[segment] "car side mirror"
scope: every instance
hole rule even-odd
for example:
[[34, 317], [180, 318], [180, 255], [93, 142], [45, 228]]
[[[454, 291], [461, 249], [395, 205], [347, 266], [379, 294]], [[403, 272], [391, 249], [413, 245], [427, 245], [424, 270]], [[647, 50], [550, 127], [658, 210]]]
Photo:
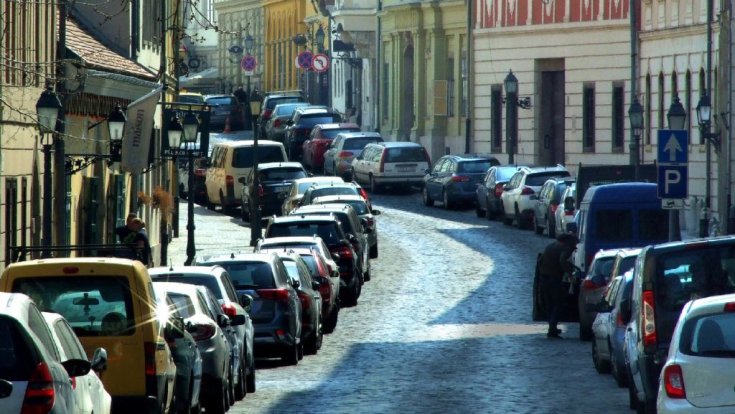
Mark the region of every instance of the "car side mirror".
[[427, 168], [425, 170], [424, 168], [424, 172], [425, 174], [429, 174], [431, 173], [431, 169]]
[[317, 280], [312, 280], [312, 289], [314, 290], [318, 290], [320, 288], [321, 284], [321, 282]]
[[381, 211], [376, 209], [372, 209], [371, 211], [372, 215], [377, 216], [375, 215], [380, 215], [381, 213]]
[[337, 261], [339, 260], [341, 256], [340, 255], [336, 253], [332, 253], [332, 256], [333, 260]]
[[292, 283], [291, 283], [294, 288], [297, 289], [301, 287], [301, 284], [299, 280], [292, 279]]
[[217, 322], [220, 327], [226, 327], [230, 325], [230, 320], [228, 316], [224, 314], [218, 314], [217, 318]]
[[244, 185], [246, 184], [246, 178], [244, 177], [239, 177], [238, 180], [238, 182]]
[[513, 188], [508, 184], [505, 184], [503, 187], [504, 192], [505, 190], [509, 190]]
[[61, 363], [65, 369], [69, 377], [74, 377], [83, 376], [89, 373], [91, 369], [91, 364], [89, 361], [81, 359], [70, 359]]
[[230, 325], [235, 326], [244, 325], [246, 320], [245, 315], [239, 314], [229, 318], [230, 320]]
[[250, 313], [251, 308], [253, 300], [251, 296], [247, 294], [244, 294], [240, 296], [240, 304], [246, 312]]
[[623, 323], [628, 324], [630, 321], [632, 316], [632, 312], [630, 299], [623, 299], [620, 303], [620, 313]]
[[289, 126], [292, 126], [294, 124], [293, 120], [289, 120], [285, 123]]
[[107, 364], [108, 358], [107, 353], [105, 348], [100, 347], [95, 350], [90, 362], [91, 366], [91, 369], [98, 373], [105, 371], [107, 368]]

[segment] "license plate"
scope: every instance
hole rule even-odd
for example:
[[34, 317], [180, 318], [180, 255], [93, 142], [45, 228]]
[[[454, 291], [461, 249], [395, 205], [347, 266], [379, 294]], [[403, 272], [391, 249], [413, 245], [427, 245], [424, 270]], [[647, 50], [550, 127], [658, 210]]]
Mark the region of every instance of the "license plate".
[[397, 167], [397, 171], [400, 172], [412, 172], [416, 169], [413, 167]]
[[275, 187], [275, 192], [284, 192], [288, 190], [289, 188], [289, 186], [277, 186], [279, 187]]

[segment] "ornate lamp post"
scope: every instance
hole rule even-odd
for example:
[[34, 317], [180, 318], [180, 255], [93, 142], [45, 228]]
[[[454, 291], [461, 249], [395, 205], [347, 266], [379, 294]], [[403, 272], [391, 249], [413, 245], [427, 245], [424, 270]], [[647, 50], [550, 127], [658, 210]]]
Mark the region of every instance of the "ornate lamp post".
[[43, 147], [44, 159], [43, 200], [42, 237], [43, 257], [50, 257], [51, 238], [52, 214], [52, 194], [51, 149], [53, 145], [56, 125], [59, 113], [62, 107], [60, 100], [48, 84], [46, 89], [41, 95], [37, 102], [36, 107], [40, 137], [40, 141]]
[[116, 105], [112, 111], [108, 116], [107, 120], [110, 139], [110, 163], [119, 162], [121, 159], [122, 141], [123, 137], [124, 126], [126, 122], [126, 117], [120, 106]]
[[194, 197], [191, 195], [194, 187], [193, 176], [194, 178], [194, 167], [193, 169], [194, 160], [193, 156], [198, 139], [199, 119], [193, 112], [188, 111], [184, 117], [183, 126], [183, 132], [182, 136], [187, 154], [188, 174], [188, 187], [190, 195], [187, 199], [188, 203], [187, 220], [187, 249], [186, 247], [187, 259], [184, 265], [192, 265], [196, 252], [194, 234], [195, 227], [194, 218]]
[[[671, 105], [667, 113], [668, 124], [670, 130], [684, 130], [686, 125], [686, 120], [687, 114], [678, 96], [675, 96]], [[680, 239], [680, 229], [679, 224], [678, 209], [671, 209], [669, 212], [669, 241], [676, 241]]]
[[628, 111], [631, 130], [633, 131], [633, 142], [630, 143], [630, 149], [634, 163], [634, 178], [637, 182], [640, 177], [640, 160], [639, 149], [640, 139], [643, 129], [643, 109], [636, 97], [631, 104]]
[[[711, 117], [712, 115], [710, 98], [706, 90], [701, 97], [696, 108], [700, 132], [707, 143], [709, 145], [713, 138], [710, 133]], [[710, 177], [711, 175], [711, 166], [710, 151], [708, 146], [706, 155], [705, 204], [704, 210], [700, 218], [699, 227], [699, 237], [706, 237], [708, 234], [708, 228], [711, 191]], [[717, 146], [714, 148], [717, 150]]]

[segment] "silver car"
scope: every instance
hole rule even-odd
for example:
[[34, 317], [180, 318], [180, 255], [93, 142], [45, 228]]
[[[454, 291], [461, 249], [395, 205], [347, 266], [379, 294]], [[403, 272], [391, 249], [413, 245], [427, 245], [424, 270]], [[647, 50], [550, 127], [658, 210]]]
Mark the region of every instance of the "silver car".
[[309, 102], [288, 102], [275, 105], [270, 118], [265, 125], [265, 139], [274, 140], [283, 143], [285, 135], [285, 127], [287, 126], [287, 122], [292, 116], [296, 108], [311, 105]]
[[89, 360], [71, 359], [62, 362], [53, 339], [50, 328], [43, 316], [31, 299], [27, 295], [16, 293], [0, 293], [0, 347], [3, 351], [0, 367], [0, 412], [14, 414], [27, 411], [50, 412], [58, 414], [70, 414], [80, 412], [76, 406], [72, 385], [72, 378], [88, 374], [91, 368]]
[[371, 143], [378, 142], [383, 142], [382, 136], [376, 132], [344, 132], [337, 135], [330, 144], [327, 150], [324, 154], [324, 175], [332, 175], [339, 176], [346, 180], [352, 180], [350, 172], [352, 167], [352, 160], [361, 153], [365, 146]]

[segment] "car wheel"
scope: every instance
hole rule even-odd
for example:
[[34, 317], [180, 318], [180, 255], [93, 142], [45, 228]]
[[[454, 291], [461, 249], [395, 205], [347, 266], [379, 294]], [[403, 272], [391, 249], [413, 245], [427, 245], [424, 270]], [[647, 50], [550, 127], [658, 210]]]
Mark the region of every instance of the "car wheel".
[[504, 205], [502, 204], [501, 203], [500, 213], [502, 220], [503, 224], [506, 225], [511, 225], [513, 221], [513, 219], [509, 217], [508, 216], [505, 211]]
[[370, 281], [371, 279], [371, 269], [369, 269], [363, 273], [363, 278], [365, 282]]
[[227, 370], [229, 371], [227, 382], [227, 393], [228, 401], [227, 399], [228, 408], [235, 404], [235, 393], [234, 374], [232, 370], [232, 369]]
[[486, 202], [485, 215], [488, 221], [489, 220], [493, 220], [495, 217], [496, 216], [495, 212], [491, 211], [491, 203], [489, 199], [486, 199]]
[[335, 304], [329, 314], [323, 326], [323, 332], [328, 334], [334, 332], [338, 321], [339, 305]]
[[311, 336], [304, 345], [304, 350], [305, 354], [310, 355], [317, 355], [318, 351], [321, 346], [321, 337], [322, 335], [320, 327]]
[[299, 359], [298, 354], [299, 356], [299, 349], [298, 351], [299, 345], [295, 343], [286, 349], [285, 348], [282, 358], [282, 362], [286, 365], [297, 365]]
[[297, 347], [297, 356], [298, 360], [302, 360], [304, 357], [304, 343], [302, 342], [301, 341]]
[[449, 197], [448, 193], [445, 191], [443, 191], [442, 194], [443, 205], [445, 209], [451, 209], [453, 206]]
[[207, 209], [213, 211], [215, 210], [215, 205], [211, 201], [207, 194], [205, 194], [205, 197], [204, 202], [206, 206]]
[[552, 220], [550, 216], [548, 219], [547, 217], [547, 229], [548, 235], [551, 239], [556, 237], [556, 229], [555, 224]]
[[370, 258], [373, 259], [379, 258], [378, 257], [378, 245], [376, 241], [376, 244], [370, 247], [369, 254]]
[[244, 363], [244, 357], [238, 369], [239, 373], [238, 374], [238, 381], [235, 385], [234, 390], [234, 397], [236, 401], [239, 401], [246, 397], [247, 392]]
[[515, 205], [514, 208], [514, 215], [513, 220], [515, 224], [515, 226], [519, 229], [523, 229], [525, 228], [522, 215], [521, 214], [519, 210], [517, 205]]
[[609, 361], [602, 360], [599, 354], [596, 339], [592, 338], [592, 356], [594, 365], [597, 372], [601, 374], [605, 374], [610, 372], [610, 365]]
[[579, 334], [579, 339], [582, 341], [586, 341], [593, 340], [593, 333], [590, 327], [584, 327], [580, 325]]
[[628, 381], [629, 387], [628, 385], [629, 408], [632, 410], [637, 410], [639, 403], [637, 396], [637, 391], [633, 380], [632, 375], [629, 371], [630, 370], [626, 368]]
[[222, 379], [219, 383], [218, 390], [211, 398], [207, 403], [205, 407], [207, 413], [224, 414], [227, 410], [227, 387], [226, 380]]
[[535, 232], [537, 235], [541, 235], [544, 233], [545, 229], [542, 227], [538, 225], [538, 222], [534, 214], [533, 224]]
[[478, 218], [482, 218], [486, 216], [485, 210], [482, 209], [478, 201], [476, 201], [475, 211]]
[[432, 206], [434, 205], [434, 201], [431, 199], [425, 186], [424, 186], [422, 190], [422, 199], [425, 206]]
[[619, 364], [615, 355], [615, 352], [612, 351], [612, 347], [610, 347], [611, 351], [611, 371], [612, 375], [615, 380], [618, 387], [623, 388], [627, 387], [627, 378], [624, 374], [620, 369]]
[[375, 181], [374, 177], [371, 175], [369, 179], [369, 181], [370, 189], [371, 193], [378, 193], [380, 189], [379, 186]]

